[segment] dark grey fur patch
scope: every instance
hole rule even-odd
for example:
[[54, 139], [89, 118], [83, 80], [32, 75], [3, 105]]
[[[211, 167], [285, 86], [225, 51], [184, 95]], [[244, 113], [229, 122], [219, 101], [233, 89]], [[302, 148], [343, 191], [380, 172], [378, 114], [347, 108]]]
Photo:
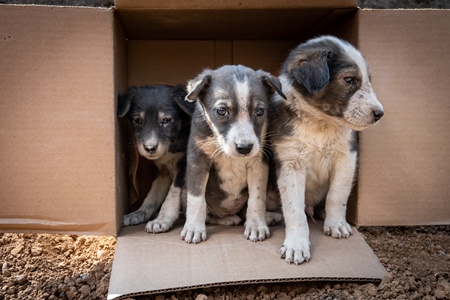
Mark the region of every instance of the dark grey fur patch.
[[[355, 62], [336, 44], [333, 41], [324, 39], [313, 43], [308, 43], [302, 44], [292, 51], [283, 66], [282, 74], [286, 75], [295, 89], [299, 92], [310, 105], [331, 116], [338, 117], [342, 117], [350, 98], [361, 86], [361, 74], [359, 69]], [[355, 78], [354, 84], [349, 84], [342, 79], [343, 72], [346, 76]]]

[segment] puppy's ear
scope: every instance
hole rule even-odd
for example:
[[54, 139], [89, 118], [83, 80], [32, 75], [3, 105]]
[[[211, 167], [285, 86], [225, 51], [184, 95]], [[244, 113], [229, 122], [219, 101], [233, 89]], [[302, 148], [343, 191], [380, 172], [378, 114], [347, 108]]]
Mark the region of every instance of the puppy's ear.
[[292, 75], [293, 75], [297, 82], [301, 84], [307, 89], [309, 93], [314, 94], [318, 93], [321, 90], [329, 83], [330, 78], [330, 74], [328, 64], [328, 60], [331, 58], [332, 54], [331, 50], [315, 50], [307, 54], [303, 57], [298, 60], [291, 70]]
[[268, 73], [264, 72], [262, 72], [261, 80], [269, 89], [272, 94], [276, 92], [282, 97], [282, 98], [287, 99], [283, 92], [282, 91], [282, 87], [281, 83], [278, 78]]
[[208, 69], [206, 69], [198, 76], [194, 79], [189, 81], [187, 87], [187, 91], [188, 93], [185, 99], [186, 101], [193, 102], [197, 99], [200, 93], [208, 86], [212, 79], [212, 71]]
[[171, 96], [178, 105], [184, 112], [190, 116], [192, 116], [193, 113], [195, 108], [195, 102], [191, 102], [185, 101], [185, 98], [187, 94], [184, 86], [180, 85], [176, 85], [178, 86], [174, 86]]
[[117, 113], [118, 117], [124, 117], [128, 112], [131, 106], [131, 104], [136, 94], [136, 89], [135, 87], [131, 87], [124, 93], [119, 95]]

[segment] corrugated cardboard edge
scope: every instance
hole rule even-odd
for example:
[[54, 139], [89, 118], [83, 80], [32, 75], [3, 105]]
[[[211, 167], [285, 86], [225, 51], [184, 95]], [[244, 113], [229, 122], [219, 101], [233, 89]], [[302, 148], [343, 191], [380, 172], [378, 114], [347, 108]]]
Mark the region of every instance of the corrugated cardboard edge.
[[171, 293], [181, 291], [196, 289], [216, 287], [229, 286], [237, 286], [254, 284], [279, 283], [309, 282], [316, 282], [320, 281], [329, 282], [367, 282], [380, 283], [382, 279], [378, 278], [354, 278], [350, 277], [346, 278], [336, 277], [307, 277], [303, 278], [285, 278], [266, 280], [254, 280], [236, 281], [224, 282], [212, 284], [206, 284], [175, 288], [167, 289], [155, 290], [148, 292], [142, 292], [132, 293], [121, 295], [115, 295], [109, 294], [107, 298], [108, 300], [113, 299], [124, 299], [132, 297], [152, 295], [164, 293]]

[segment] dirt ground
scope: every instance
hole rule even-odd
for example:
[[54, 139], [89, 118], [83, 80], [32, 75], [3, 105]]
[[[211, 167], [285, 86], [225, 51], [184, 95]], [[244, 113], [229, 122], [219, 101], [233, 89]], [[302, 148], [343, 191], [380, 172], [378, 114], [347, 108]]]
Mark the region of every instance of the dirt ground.
[[[388, 272], [380, 284], [357, 282], [331, 282], [279, 283], [218, 287], [139, 297], [134, 299], [176, 300], [181, 299], [205, 300], [222, 299], [268, 300], [275, 299], [283, 300], [318, 299], [324, 300], [339, 299], [450, 299], [450, 226], [428, 226], [426, 227], [372, 227], [359, 229]], [[114, 237], [36, 234], [0, 233], [0, 263], [2, 270], [0, 277], [0, 300], [15, 299], [106, 299], [116, 241]]]

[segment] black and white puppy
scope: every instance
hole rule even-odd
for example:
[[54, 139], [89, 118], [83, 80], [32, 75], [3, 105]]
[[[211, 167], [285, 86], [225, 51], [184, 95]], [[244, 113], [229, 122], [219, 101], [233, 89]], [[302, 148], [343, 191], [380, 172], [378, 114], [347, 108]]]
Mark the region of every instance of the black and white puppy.
[[[131, 123], [134, 134], [134, 144], [141, 156], [153, 161], [158, 171], [157, 177], [153, 182], [150, 190], [143, 203], [139, 209], [123, 217], [123, 226], [139, 224], [148, 221], [145, 230], [156, 233], [168, 231], [179, 216], [181, 204], [180, 196], [184, 181], [186, 157], [186, 151], [190, 129], [190, 115], [183, 110], [189, 109], [189, 105], [183, 103], [182, 109], [178, 103], [183, 102], [186, 95], [185, 87], [179, 85], [175, 86], [163, 85], [152, 85], [140, 87], [131, 87], [123, 94], [119, 96], [118, 117], [127, 116]], [[160, 209], [157, 216], [154, 220], [150, 221], [151, 216]], [[192, 111], [195, 106], [191, 105]]]
[[[206, 69], [188, 84], [186, 101], [197, 103], [192, 119], [191, 133], [187, 153], [186, 187], [187, 193], [187, 202], [186, 221], [180, 237], [188, 243], [198, 243], [207, 239], [205, 222], [234, 225], [242, 221], [236, 214], [248, 203], [244, 233], [244, 237], [252, 241], [263, 240], [270, 234], [265, 218], [266, 202], [266, 189], [268, 174], [268, 164], [263, 152], [267, 127], [267, 112], [271, 95], [276, 91], [283, 96], [279, 80], [270, 74], [260, 70], [256, 71], [244, 66], [234, 66], [228, 65], [214, 70]], [[215, 217], [222, 220], [212, 222], [210, 217]]]
[[359, 51], [347, 42], [331, 36], [323, 36], [308, 41], [300, 45], [291, 52], [283, 66], [280, 78], [287, 101], [274, 94], [270, 115], [270, 134], [275, 156], [278, 189], [280, 193], [286, 228], [285, 240], [280, 250], [280, 254], [289, 263], [299, 264], [310, 259], [309, 230], [305, 211], [312, 216], [314, 206], [324, 200], [325, 208], [324, 233], [336, 238], [349, 237], [353, 232], [346, 220], [347, 201], [352, 188], [357, 161], [357, 152], [358, 148], [356, 132], [376, 123], [383, 115], [383, 108], [373, 91], [367, 63]]

